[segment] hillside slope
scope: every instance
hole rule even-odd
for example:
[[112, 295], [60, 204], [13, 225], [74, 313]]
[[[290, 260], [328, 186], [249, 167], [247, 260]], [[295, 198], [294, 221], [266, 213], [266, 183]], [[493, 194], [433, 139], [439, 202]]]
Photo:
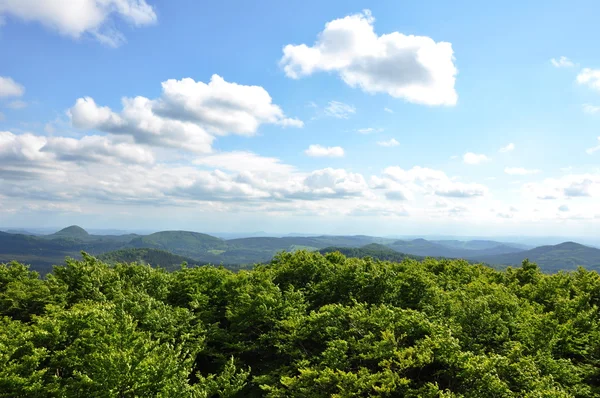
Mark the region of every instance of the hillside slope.
[[572, 242], [566, 242], [557, 245], [543, 246], [522, 252], [488, 256], [481, 256], [473, 259], [492, 265], [511, 265], [516, 266], [521, 264], [524, 259], [528, 259], [533, 262], [537, 263], [544, 271], [553, 272], [560, 270], [575, 270], [579, 265], [589, 269], [600, 270], [600, 249], [594, 248], [576, 243]]

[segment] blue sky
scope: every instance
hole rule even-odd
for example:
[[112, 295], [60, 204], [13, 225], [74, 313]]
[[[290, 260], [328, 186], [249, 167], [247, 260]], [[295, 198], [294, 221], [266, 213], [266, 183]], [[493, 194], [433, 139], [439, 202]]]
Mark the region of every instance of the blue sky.
[[483, 6], [476, 1], [364, 2], [263, 1], [259, 3], [131, 0], [78, 0], [66, 8], [61, 0], [0, 0], [0, 226], [59, 226], [76, 223], [88, 228], [177, 229], [226, 232], [245, 231], [391, 234], [591, 234], [599, 229], [600, 215], [600, 54], [595, 50], [600, 29], [595, 18], [600, 9], [598, 2], [512, 1]]

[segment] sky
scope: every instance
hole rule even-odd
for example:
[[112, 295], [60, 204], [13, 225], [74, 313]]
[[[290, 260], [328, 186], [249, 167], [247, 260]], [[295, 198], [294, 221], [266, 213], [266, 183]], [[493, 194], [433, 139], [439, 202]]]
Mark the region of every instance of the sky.
[[50, 227], [77, 224], [85, 228], [148, 229], [183, 229], [192, 231], [354, 234], [553, 235], [595, 235], [600, 229], [600, 54], [597, 49], [599, 3], [595, 1], [507, 1], [490, 4], [473, 1], [302, 1], [86, 0], [55, 0], [0, 0], [0, 227]]

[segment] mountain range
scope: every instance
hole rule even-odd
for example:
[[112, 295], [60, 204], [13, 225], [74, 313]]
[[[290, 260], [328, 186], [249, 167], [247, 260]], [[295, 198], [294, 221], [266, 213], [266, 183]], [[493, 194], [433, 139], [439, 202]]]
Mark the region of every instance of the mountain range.
[[429, 257], [448, 258], [461, 258], [474, 262], [480, 262], [495, 266], [519, 265], [526, 258], [539, 264], [541, 268], [549, 272], [574, 269], [579, 265], [592, 269], [600, 269], [600, 249], [571, 242], [535, 247], [516, 242], [503, 242], [491, 240], [431, 240], [421, 239], [403, 240], [362, 235], [348, 236], [334, 236], [328, 235], [312, 236], [254, 237], [225, 239], [202, 233], [185, 231], [163, 231], [150, 234], [94, 235], [79, 226], [70, 226], [51, 234], [41, 235], [18, 233], [0, 232], [0, 262], [18, 261], [28, 264], [43, 274], [51, 270], [52, 265], [63, 263], [66, 256], [78, 258], [82, 251], [116, 261], [139, 261], [170, 268], [184, 261], [191, 265], [214, 264], [237, 268], [241, 266], [267, 262], [279, 251], [294, 251], [302, 249], [321, 252], [340, 251], [348, 256], [361, 257], [368, 256], [384, 260], [398, 261], [406, 257], [417, 258]]

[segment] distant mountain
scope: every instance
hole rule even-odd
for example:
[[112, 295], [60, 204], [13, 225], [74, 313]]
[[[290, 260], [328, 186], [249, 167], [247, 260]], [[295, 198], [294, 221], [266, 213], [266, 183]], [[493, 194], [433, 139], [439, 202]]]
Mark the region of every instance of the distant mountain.
[[419, 259], [423, 259], [423, 257], [405, 254], [396, 251], [384, 245], [373, 243], [359, 248], [351, 247], [327, 247], [318, 251], [322, 254], [333, 252], [339, 252], [347, 257], [356, 257], [358, 258], [371, 257], [375, 259], [385, 261], [400, 262], [407, 258]]
[[49, 236], [56, 237], [80, 238], [86, 238], [90, 235], [86, 230], [76, 225], [73, 225], [62, 229]]
[[456, 240], [431, 240], [431, 242], [445, 246], [450, 248], [472, 250], [484, 250], [497, 249], [499, 247], [505, 247], [505, 250], [512, 250], [507, 252], [515, 252], [521, 250], [527, 250], [533, 248], [532, 246], [518, 243], [508, 242], [501, 242], [493, 240], [470, 240], [466, 241]]
[[512, 253], [489, 256], [481, 256], [473, 259], [492, 265], [508, 265], [519, 266], [525, 258], [533, 262], [537, 263], [542, 269], [549, 272], [553, 272], [561, 270], [573, 270], [580, 266], [590, 269], [600, 270], [600, 249], [587, 246], [572, 242], [565, 242], [557, 245], [542, 246], [529, 250], [516, 253]]
[[[389, 247], [399, 252], [409, 254], [420, 256], [456, 258], [464, 258], [469, 259], [485, 255], [494, 255], [499, 254], [520, 252], [524, 250], [503, 244], [499, 242], [493, 242], [497, 245], [493, 246], [491, 242], [485, 241], [481, 241], [472, 243], [461, 245], [457, 243], [443, 244], [420, 238], [408, 241], [399, 240], [387, 245]], [[469, 249], [464, 247], [481, 247], [481, 249]]]

